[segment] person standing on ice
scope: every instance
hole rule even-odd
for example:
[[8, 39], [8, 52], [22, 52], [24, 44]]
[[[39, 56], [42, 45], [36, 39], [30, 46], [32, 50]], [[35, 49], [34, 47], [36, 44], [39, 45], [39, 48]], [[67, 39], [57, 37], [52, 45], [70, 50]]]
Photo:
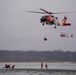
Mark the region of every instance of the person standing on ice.
[[43, 62], [41, 62], [41, 70], [43, 67]]

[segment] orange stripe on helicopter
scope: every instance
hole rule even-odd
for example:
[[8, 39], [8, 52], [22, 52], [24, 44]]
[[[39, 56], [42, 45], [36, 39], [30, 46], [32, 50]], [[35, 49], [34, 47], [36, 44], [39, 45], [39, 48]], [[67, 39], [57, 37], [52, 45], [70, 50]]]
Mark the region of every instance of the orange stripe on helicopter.
[[70, 23], [67, 23], [63, 24], [63, 26], [71, 26], [71, 24]]
[[46, 22], [51, 22], [51, 17], [50, 14], [47, 18]]

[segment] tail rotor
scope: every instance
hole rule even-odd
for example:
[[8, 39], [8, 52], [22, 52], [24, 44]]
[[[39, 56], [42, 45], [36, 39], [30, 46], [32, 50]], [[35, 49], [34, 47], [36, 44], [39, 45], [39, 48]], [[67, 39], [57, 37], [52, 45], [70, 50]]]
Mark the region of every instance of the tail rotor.
[[65, 15], [64, 13], [64, 19], [63, 17], [62, 21], [65, 19], [67, 19], [68, 15], [69, 14]]

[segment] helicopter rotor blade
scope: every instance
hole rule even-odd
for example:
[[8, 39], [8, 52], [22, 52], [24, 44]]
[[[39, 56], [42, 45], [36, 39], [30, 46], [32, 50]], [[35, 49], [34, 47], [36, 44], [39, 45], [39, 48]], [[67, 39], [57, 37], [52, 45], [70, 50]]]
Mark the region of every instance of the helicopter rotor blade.
[[41, 8], [39, 9], [49, 14], [58, 14], [69, 13], [76, 13], [76, 12], [59, 12], [55, 13], [53, 12], [49, 12]]
[[63, 21], [65, 17], [67, 18], [68, 17], [68, 13], [67, 15], [64, 14], [64, 18], [61, 20]]
[[49, 12], [41, 8], [39, 9], [49, 14], [52, 14], [52, 12]]
[[49, 12], [41, 8], [39, 9], [43, 11], [43, 12], [31, 11], [27, 11], [25, 12], [35, 13], [46, 14], [51, 14], [49, 15], [54, 14], [59, 14], [70, 13], [76, 13], [76, 12], [59, 12], [55, 13], [53, 12]]
[[27, 11], [25, 12], [35, 13], [46, 14], [45, 12], [41, 12], [31, 11]]
[[34, 13], [45, 14], [62, 14], [60, 13], [54, 13], [46, 11], [42, 9], [40, 9], [44, 11], [45, 12], [41, 12], [33, 11], [25, 11], [27, 12]]

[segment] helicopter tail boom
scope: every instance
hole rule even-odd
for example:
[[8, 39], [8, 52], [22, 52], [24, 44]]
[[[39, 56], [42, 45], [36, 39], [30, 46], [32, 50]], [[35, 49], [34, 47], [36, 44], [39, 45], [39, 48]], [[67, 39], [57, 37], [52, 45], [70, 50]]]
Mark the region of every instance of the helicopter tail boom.
[[63, 24], [63, 26], [71, 26], [71, 24], [70, 23], [67, 23]]

